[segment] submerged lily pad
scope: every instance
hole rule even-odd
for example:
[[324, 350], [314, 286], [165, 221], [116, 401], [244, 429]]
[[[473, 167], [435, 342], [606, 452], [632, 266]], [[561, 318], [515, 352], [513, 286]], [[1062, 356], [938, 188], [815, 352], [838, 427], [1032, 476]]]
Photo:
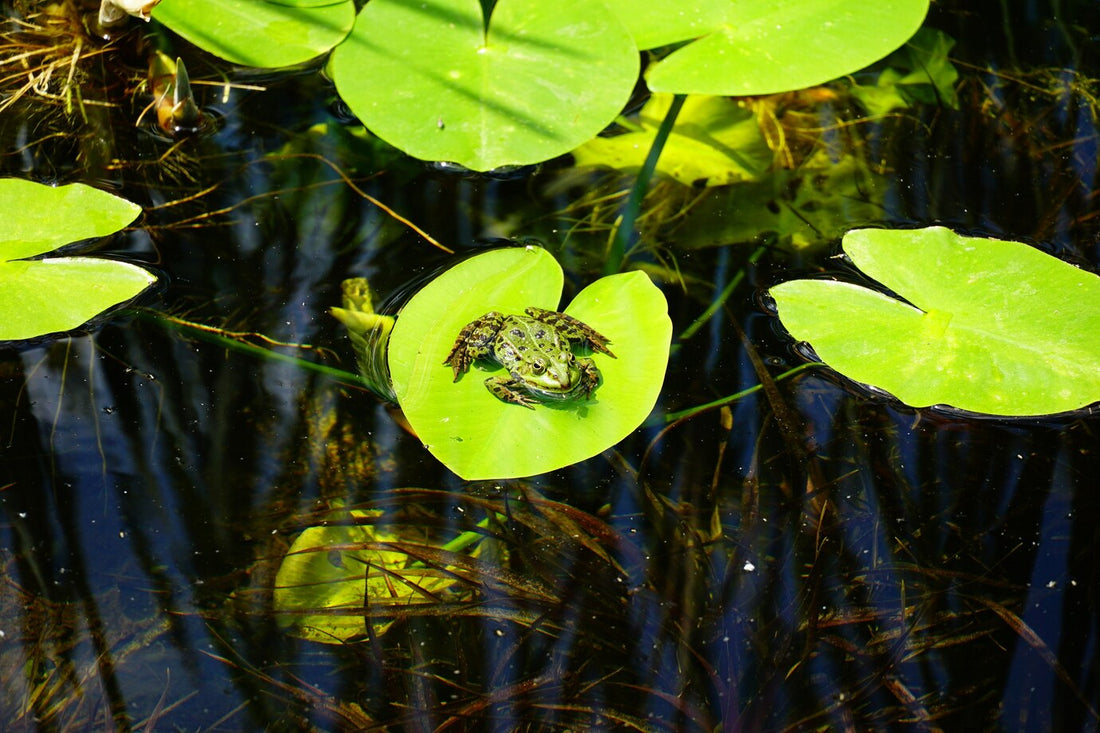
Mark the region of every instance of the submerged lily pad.
[[141, 210], [137, 205], [82, 184], [54, 187], [18, 179], [2, 179], [0, 183], [0, 209], [8, 213], [4, 230], [0, 234], [0, 340], [21, 340], [74, 329], [111, 307], [135, 297], [156, 279], [151, 273], [135, 265], [101, 258], [70, 257], [30, 260], [23, 259], [45, 253], [76, 240], [105, 236], [124, 227], [135, 219]]
[[850, 283], [821, 280], [795, 280], [771, 288], [783, 324], [795, 339], [808, 341], [824, 362], [851, 379], [884, 389], [911, 406], [947, 405], [974, 412], [1008, 416], [1032, 416], [1074, 410], [1100, 400], [1100, 279], [1023, 243], [961, 236], [941, 226], [909, 231], [853, 230], [844, 237], [844, 250], [859, 268], [909, 302]]
[[477, 171], [542, 161], [568, 152], [610, 123], [629, 97], [640, 69], [637, 50], [625, 27], [601, 4], [575, 0], [499, 0], [486, 29], [480, 0], [373, 0], [363, 8], [347, 41], [334, 51], [330, 71], [341, 96], [371, 132], [413, 156], [427, 160], [455, 162]]
[[442, 274], [416, 294], [401, 312], [390, 338], [388, 360], [397, 400], [412, 427], [429, 450], [454, 472], [466, 479], [506, 478], [540, 474], [584, 460], [619, 442], [644, 421], [657, 400], [667, 365], [672, 330], [664, 297], [643, 272], [632, 272], [604, 277], [583, 290], [564, 310], [608, 337], [617, 359], [603, 354], [592, 354], [603, 380], [589, 400], [539, 404], [533, 410], [500, 401], [484, 387], [485, 378], [505, 373], [501, 368], [488, 372], [479, 362], [456, 383], [450, 368], [443, 363], [463, 326], [491, 310], [520, 315], [529, 305], [558, 311], [564, 273], [553, 257], [539, 247], [497, 249], [468, 259]]
[[[711, 0], [703, 4], [694, 3], [682, 30], [691, 34], [675, 40], [696, 39], [649, 68], [645, 78], [652, 91], [736, 96], [769, 94], [817, 85], [862, 68], [900, 47], [920, 26], [928, 9], [928, 0], [740, 0], [736, 2]], [[661, 20], [658, 14], [676, 15], [677, 2], [652, 3], [646, 10], [624, 0], [610, 0], [621, 16], [638, 15], [638, 20], [628, 21], [643, 40], [657, 39], [668, 44], [673, 37], [652, 30]], [[668, 22], [669, 29], [681, 29], [681, 23]]]
[[[352, 510], [345, 515], [332, 517], [339, 523], [306, 528], [296, 539], [284, 557], [276, 574], [273, 602], [278, 624], [296, 636], [321, 643], [340, 644], [367, 635], [367, 610], [371, 605], [398, 606], [437, 601], [439, 593], [456, 583], [454, 579], [437, 569], [410, 566], [408, 553], [385, 549], [385, 544], [408, 540], [394, 529], [346, 522], [359, 522], [381, 515], [379, 511]], [[391, 621], [378, 621], [371, 625], [376, 636], [388, 631]]]
[[213, 54], [236, 64], [268, 68], [289, 66], [305, 62], [329, 51], [346, 37], [355, 21], [355, 6], [351, 0], [163, 0], [152, 10], [153, 17], [192, 43]]
[[[752, 111], [727, 98], [693, 95], [686, 98], [657, 162], [657, 171], [686, 185], [716, 186], [754, 179], [767, 170], [774, 156]], [[637, 130], [611, 137], [596, 137], [572, 152], [577, 166], [600, 165], [626, 171], [638, 171], [645, 162], [658, 130], [670, 107], [674, 95], [654, 93], [640, 112]]]

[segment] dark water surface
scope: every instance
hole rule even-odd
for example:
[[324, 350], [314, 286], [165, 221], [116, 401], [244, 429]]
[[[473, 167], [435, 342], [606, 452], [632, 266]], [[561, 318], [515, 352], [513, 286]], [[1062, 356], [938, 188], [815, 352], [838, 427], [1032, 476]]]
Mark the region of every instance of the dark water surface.
[[[1020, 422], [904, 408], [812, 371], [666, 428], [656, 420], [608, 452], [568, 469], [522, 481], [465, 483], [441, 466], [371, 393], [288, 362], [259, 358], [130, 311], [83, 335], [0, 353], [0, 714], [6, 730], [137, 728], [168, 730], [784, 730], [793, 729], [1096, 730], [1100, 725], [1100, 425], [1095, 413]], [[573, 178], [566, 160], [513, 180], [462, 177], [405, 159], [383, 145], [352, 137], [317, 73], [286, 76], [239, 76], [267, 91], [198, 89], [219, 123], [213, 134], [176, 145], [132, 125], [144, 102], [127, 96], [116, 76], [89, 81], [119, 105], [78, 116], [31, 97], [0, 117], [3, 174], [50, 181], [81, 180], [116, 190], [147, 209], [135, 228], [106, 241], [101, 252], [155, 267], [165, 284], [142, 305], [192, 321], [311, 347], [280, 352], [353, 370], [353, 357], [341, 328], [328, 314], [344, 277], [365, 275], [383, 296], [449, 259], [350, 188], [320, 156], [339, 166], [358, 186], [449, 246], [466, 250], [477, 238], [538, 236], [566, 267], [566, 299], [597, 276], [620, 196], [602, 213], [583, 203], [590, 192], [621, 193], [625, 184], [599, 172]], [[957, 39], [959, 110], [927, 105], [847, 132], [844, 140], [884, 181], [850, 225], [933, 225], [1033, 242], [1095, 272], [1100, 265], [1097, 187], [1100, 11], [1085, 2], [977, 7], [936, 6], [927, 23]], [[657, 417], [739, 392], [800, 360], [759, 297], [762, 290], [791, 276], [837, 269], [834, 234], [812, 248], [771, 247], [754, 265], [747, 258], [775, 236], [721, 241], [741, 212], [735, 191], [707, 199], [707, 219], [653, 228], [629, 264], [648, 268], [669, 299], [675, 342]], [[353, 644], [322, 644], [293, 637], [273, 614], [274, 571], [296, 535], [342, 505], [383, 510], [383, 520], [423, 526], [439, 544], [485, 520], [494, 550], [479, 555], [465, 595], [442, 595]], [[733, 278], [744, 276], [727, 303], [690, 338], [678, 338]], [[184, 49], [193, 80], [218, 78], [199, 51]], [[847, 112], [825, 102], [811, 110], [821, 127], [835, 127]], [[105, 70], [135, 69], [123, 51]], [[667, 203], [690, 198], [663, 183]]]

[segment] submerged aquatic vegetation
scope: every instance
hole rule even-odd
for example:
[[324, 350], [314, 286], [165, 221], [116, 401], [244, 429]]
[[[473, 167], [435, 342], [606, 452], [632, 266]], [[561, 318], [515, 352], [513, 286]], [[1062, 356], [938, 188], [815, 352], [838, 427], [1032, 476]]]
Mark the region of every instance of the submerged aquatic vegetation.
[[[960, 62], [959, 110], [950, 109], [943, 75], [922, 90], [940, 99], [873, 122], [863, 117], [847, 84], [742, 102], [734, 120], [756, 119], [755, 148], [774, 174], [705, 191], [660, 178], [638, 220], [643, 236], [620, 258], [607, 248], [631, 175], [571, 171], [576, 184], [539, 199], [568, 159], [510, 180], [449, 175], [404, 158], [325, 105], [334, 90], [306, 68], [264, 77], [214, 104], [225, 123], [187, 142], [145, 135], [116, 113], [98, 153], [59, 161], [61, 169], [142, 202], [147, 218], [127, 241], [167, 272], [164, 308], [178, 318], [109, 323], [95, 333], [0, 354], [0, 535], [17, 560], [8, 567], [20, 590], [3, 598], [5, 702], [53, 725], [200, 729], [516, 729], [715, 730], [1096, 727], [1097, 661], [1081, 641], [1093, 635], [1097, 460], [1095, 414], [1014, 422], [983, 420], [868, 399], [811, 368], [789, 377], [789, 344], [757, 302], [760, 287], [835, 267], [821, 250], [832, 233], [872, 219], [895, 228], [937, 220], [1054, 242], [1067, 260], [1096, 263], [1092, 80], [1055, 71], [1009, 80], [1003, 63], [975, 74]], [[463, 481], [435, 462], [386, 406], [328, 365], [354, 355], [328, 311], [348, 276], [367, 277], [383, 294], [438, 265], [427, 231], [454, 250], [481, 236], [541, 236], [560, 267], [567, 301], [611, 263], [633, 268], [625, 278], [658, 283], [668, 307], [635, 309], [607, 327], [597, 303], [581, 318], [615, 341], [594, 405], [607, 405], [622, 333], [668, 322], [676, 337], [650, 419], [595, 457], [525, 480]], [[296, 538], [309, 567], [280, 585], [307, 600], [289, 611], [275, 602], [280, 568]], [[256, 80], [183, 44], [176, 48], [195, 77]], [[462, 325], [486, 311], [471, 304], [431, 357], [442, 387], [455, 388], [442, 360]], [[44, 179], [51, 169], [11, 135], [4, 160]], [[319, 644], [287, 618], [343, 629], [338, 644]], [[984, 24], [951, 51], [964, 59], [991, 34]], [[340, 592], [345, 607], [331, 610], [314, 594], [317, 579]], [[559, 448], [535, 435], [505, 457]], [[485, 547], [476, 557], [445, 547], [472, 535]], [[426, 309], [432, 321], [456, 309], [450, 296]], [[325, 346], [292, 352], [314, 361], [307, 369], [283, 349], [302, 342]], [[123, 648], [130, 618], [151, 624]], [[856, 86], [877, 83], [880, 68], [856, 76]]]

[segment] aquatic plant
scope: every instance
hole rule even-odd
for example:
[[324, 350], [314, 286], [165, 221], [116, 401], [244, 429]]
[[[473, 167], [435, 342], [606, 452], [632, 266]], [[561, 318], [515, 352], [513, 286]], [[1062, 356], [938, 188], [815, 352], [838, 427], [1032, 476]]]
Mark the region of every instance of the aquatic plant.
[[346, 37], [356, 19], [353, 0], [288, 0], [277, 2], [262, 0], [163, 0], [153, 9], [153, 17], [199, 47], [235, 64], [268, 68], [291, 66], [303, 63], [329, 51]]
[[448, 161], [479, 171], [546, 160], [570, 151], [603, 130], [624, 107], [638, 81], [638, 50], [687, 43], [647, 67], [643, 76], [652, 91], [720, 95], [758, 95], [805, 88], [857, 70], [899, 48], [918, 28], [928, 8], [928, 0], [769, 2], [763, 0], [653, 3], [499, 0], [488, 16], [479, 0], [433, 0], [427, 3], [373, 0], [362, 8], [350, 29], [351, 2], [274, 3], [246, 0], [195, 3], [167, 0], [153, 12], [157, 19], [201, 47], [236, 63], [273, 67], [302, 62], [333, 49], [329, 70], [341, 96], [372, 132], [411, 155], [427, 160]]
[[823, 362], [853, 380], [885, 389], [910, 406], [946, 405], [973, 412], [1013, 416], [1039, 415], [1074, 410], [1100, 400], [1100, 278], [1023, 243], [963, 236], [940, 226], [913, 230], [855, 229], [844, 236], [843, 250], [857, 267], [905, 300], [851, 283], [826, 279], [788, 281], [770, 289], [784, 326], [796, 339], [808, 341]]
[[19, 179], [1, 179], [0, 184], [0, 210], [11, 212], [0, 240], [0, 340], [22, 340], [75, 329], [102, 312], [135, 297], [157, 279], [143, 268], [124, 262], [102, 258], [65, 256], [41, 259], [37, 257], [74, 241], [101, 237], [114, 233], [134, 220], [142, 210], [137, 205], [82, 184], [53, 187]]
[[491, 310], [520, 315], [529, 305], [558, 311], [564, 272], [552, 256], [538, 246], [496, 249], [466, 260], [436, 278], [416, 294], [402, 310], [389, 338], [388, 362], [396, 398], [411, 426], [432, 454], [464, 479], [503, 478], [540, 474], [584, 460], [619, 442], [647, 418], [663, 385], [671, 338], [671, 325], [664, 296], [644, 273], [636, 271], [601, 278], [580, 292], [563, 310], [610, 338], [616, 357], [593, 354], [603, 381], [591, 399], [531, 410], [502, 402], [487, 391], [478, 373], [454, 382], [451, 368], [443, 363], [463, 326]]

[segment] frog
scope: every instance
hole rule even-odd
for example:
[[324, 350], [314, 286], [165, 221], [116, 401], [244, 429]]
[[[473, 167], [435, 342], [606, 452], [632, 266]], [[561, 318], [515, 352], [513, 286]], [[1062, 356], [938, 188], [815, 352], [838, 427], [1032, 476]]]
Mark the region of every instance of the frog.
[[600, 381], [600, 374], [593, 359], [575, 355], [572, 348], [579, 346], [616, 358], [609, 348], [610, 340], [580, 320], [563, 313], [529, 306], [522, 315], [507, 315], [497, 311], [491, 311], [469, 323], [461, 331], [443, 364], [452, 368], [456, 383], [475, 361], [493, 362], [507, 369], [508, 376], [488, 377], [484, 383], [489, 392], [500, 400], [532, 409], [541, 400], [568, 400], [580, 397], [589, 400]]

